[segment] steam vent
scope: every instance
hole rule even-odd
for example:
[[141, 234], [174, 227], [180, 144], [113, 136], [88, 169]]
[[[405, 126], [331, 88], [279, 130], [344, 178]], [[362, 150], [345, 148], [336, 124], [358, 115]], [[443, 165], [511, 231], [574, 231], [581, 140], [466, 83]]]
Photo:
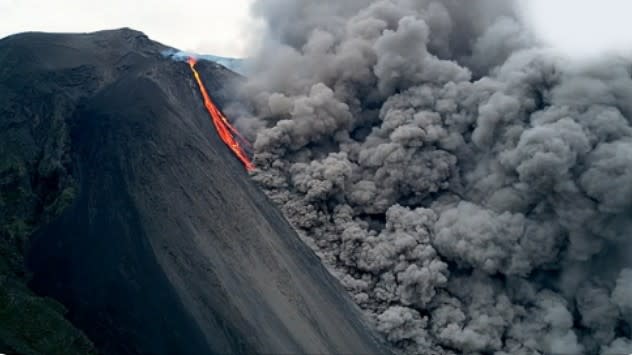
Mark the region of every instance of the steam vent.
[[[0, 40], [0, 134], [2, 157], [1, 193], [5, 202], [0, 207], [4, 236], [0, 250], [9, 262], [2, 270], [0, 304], [3, 327], [0, 350], [21, 353], [184, 354], [388, 354], [358, 309], [312, 251], [299, 238], [278, 210], [249, 178], [243, 161], [222, 141], [206, 109], [190, 65], [161, 55], [168, 48], [129, 28], [88, 34], [59, 34], [25, 33]], [[232, 97], [228, 83], [241, 77], [215, 63], [199, 61], [194, 65], [219, 111]]]

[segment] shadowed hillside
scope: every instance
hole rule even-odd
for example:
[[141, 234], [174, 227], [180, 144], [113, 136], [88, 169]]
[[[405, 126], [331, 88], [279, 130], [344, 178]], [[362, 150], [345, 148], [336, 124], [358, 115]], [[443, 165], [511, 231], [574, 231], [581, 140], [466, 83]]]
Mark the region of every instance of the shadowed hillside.
[[[186, 63], [173, 61], [160, 55], [166, 48], [138, 32], [125, 29], [78, 35], [27, 33], [0, 40], [0, 133], [2, 139], [0, 172], [2, 237], [3, 285], [16, 284], [13, 288], [2, 287], [0, 316], [25, 309], [11, 300], [28, 299], [52, 314], [49, 323], [28, 324], [38, 332], [48, 331], [51, 344], [82, 353], [96, 350], [108, 354], [312, 353], [385, 353], [341, 287], [300, 239], [262, 192], [250, 181], [243, 167], [216, 136]], [[64, 352], [32, 344], [33, 339], [22, 335], [23, 323], [45, 313], [36, 312], [25, 319], [1, 323], [0, 345], [23, 353], [60, 353]], [[221, 105], [231, 100], [228, 85], [237, 75], [214, 63], [201, 62], [197, 65], [213, 98]], [[27, 276], [36, 296], [21, 285]], [[23, 266], [22, 254], [27, 254], [28, 273]], [[17, 347], [32, 346], [27, 352]]]

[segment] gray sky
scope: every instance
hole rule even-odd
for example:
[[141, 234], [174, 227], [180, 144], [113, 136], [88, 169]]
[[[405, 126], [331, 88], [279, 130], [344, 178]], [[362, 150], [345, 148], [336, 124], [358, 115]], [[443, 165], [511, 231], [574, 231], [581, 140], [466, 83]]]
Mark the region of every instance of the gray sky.
[[[255, 36], [262, 32], [250, 15], [249, 7], [253, 0], [34, 0], [0, 0], [0, 37], [19, 32], [32, 30], [60, 32], [83, 32], [122, 27], [130, 27], [143, 31], [153, 39], [186, 51], [229, 56], [247, 56], [247, 48]], [[572, 56], [588, 56], [607, 51], [632, 48], [632, 22], [627, 20], [632, 11], [632, 0], [523, 0], [525, 11], [538, 36], [549, 44]]]
[[249, 14], [249, 7], [253, 0], [80, 0], [0, 0], [0, 37], [23, 31], [72, 32], [85, 32], [122, 27], [131, 27], [144, 32], [153, 39], [174, 47], [184, 50], [227, 56], [241, 56], [246, 54], [246, 46], [255, 31], [253, 21]]
[[522, 5], [531, 24], [537, 36], [545, 42], [561, 51], [574, 57], [583, 58], [595, 57], [608, 52], [627, 56], [631, 56], [632, 42], [632, 22], [630, 18], [632, 11], [632, 0], [522, 0]]

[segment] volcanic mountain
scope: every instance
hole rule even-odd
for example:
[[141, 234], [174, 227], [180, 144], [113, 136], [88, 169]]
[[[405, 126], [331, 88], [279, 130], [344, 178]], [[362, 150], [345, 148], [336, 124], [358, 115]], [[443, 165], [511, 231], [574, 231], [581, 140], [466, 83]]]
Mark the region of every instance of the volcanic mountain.
[[[282, 215], [251, 180], [243, 166], [216, 134], [188, 65], [163, 56], [166, 47], [129, 28], [88, 34], [23, 33], [0, 40], [0, 217], [2, 240], [0, 244], [0, 352], [36, 353], [93, 352], [112, 354], [154, 354], [297, 353], [387, 354], [343, 289], [288, 224]], [[201, 61], [196, 65], [210, 94], [220, 107], [231, 101], [230, 83], [240, 77], [216, 63]]]

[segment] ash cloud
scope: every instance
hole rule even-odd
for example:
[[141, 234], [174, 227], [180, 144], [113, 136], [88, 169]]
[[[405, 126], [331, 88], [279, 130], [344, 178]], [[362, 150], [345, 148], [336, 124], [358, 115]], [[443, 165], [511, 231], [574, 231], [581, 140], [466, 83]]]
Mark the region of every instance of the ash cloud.
[[632, 352], [632, 266], [630, 261], [632, 221], [632, 62], [612, 57], [585, 67], [570, 64], [537, 43], [514, 10], [514, 2], [502, 0], [457, 1], [361, 0], [346, 1], [258, 0], [254, 8], [269, 26], [265, 44], [253, 63], [252, 74], [241, 90], [252, 106], [252, 115], [237, 124], [255, 136], [255, 177], [332, 272], [336, 275], [383, 335], [402, 354], [492, 353], [497, 354], [619, 354]]

